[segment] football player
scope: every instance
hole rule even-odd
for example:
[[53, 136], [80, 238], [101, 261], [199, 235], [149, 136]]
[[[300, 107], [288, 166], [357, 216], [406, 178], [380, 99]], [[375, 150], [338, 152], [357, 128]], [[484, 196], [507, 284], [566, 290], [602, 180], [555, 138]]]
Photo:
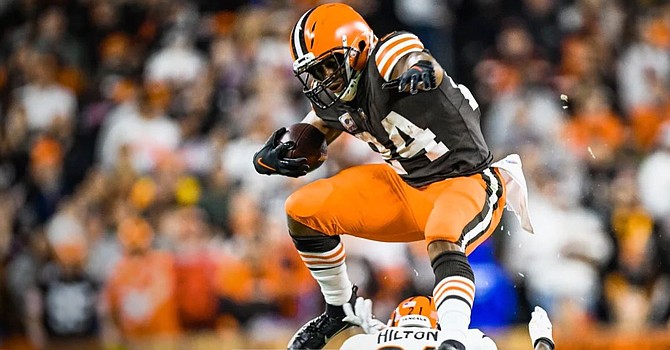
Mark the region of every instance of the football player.
[[[344, 131], [369, 144], [387, 163], [351, 167], [330, 178], [316, 181], [297, 190], [286, 201], [289, 231], [298, 252], [320, 286], [326, 302], [325, 312], [299, 329], [288, 345], [288, 349], [321, 349], [332, 336], [351, 326], [345, 322], [343, 304], [355, 301], [355, 291], [347, 274], [344, 248], [338, 235], [347, 234], [378, 241], [401, 242], [425, 240], [435, 276], [433, 295], [442, 331], [449, 335], [440, 349], [463, 349], [475, 293], [474, 275], [466, 256], [491, 235], [498, 224], [505, 206], [512, 207], [526, 230], [532, 230], [526, 211], [526, 187], [518, 156], [512, 155], [494, 165], [480, 128], [480, 112], [477, 102], [468, 89], [448, 76], [415, 35], [407, 32], [394, 32], [378, 39], [360, 14], [347, 5], [336, 3], [319, 5], [303, 14], [292, 29], [290, 40], [294, 72], [313, 108], [302, 121], [321, 129], [329, 143]], [[286, 129], [281, 127], [254, 156], [255, 169], [260, 173], [298, 177], [306, 174], [308, 167], [304, 158], [286, 158], [286, 152], [295, 144], [280, 141]]]
[[[364, 330], [366, 334], [358, 334], [346, 340], [339, 350], [380, 349], [388, 349], [419, 350], [436, 349], [445, 338], [444, 334], [438, 330], [437, 315], [432, 298], [424, 296], [415, 296], [402, 301], [392, 313], [386, 325], [372, 316], [372, 303], [370, 299], [357, 298], [355, 305], [355, 313], [350, 304], [345, 304], [346, 321], [358, 326]], [[552, 326], [545, 311], [541, 307], [536, 307], [529, 325], [529, 331], [534, 350], [554, 350], [554, 344], [552, 333]], [[466, 331], [465, 348], [469, 350], [496, 350], [497, 346], [493, 340], [477, 329], [470, 329]]]

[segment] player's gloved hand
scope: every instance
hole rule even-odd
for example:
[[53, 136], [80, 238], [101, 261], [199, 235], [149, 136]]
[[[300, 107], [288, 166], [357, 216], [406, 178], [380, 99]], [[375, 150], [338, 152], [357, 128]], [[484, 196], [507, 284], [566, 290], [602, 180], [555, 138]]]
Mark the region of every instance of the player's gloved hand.
[[545, 310], [538, 306], [537, 305], [532, 313], [532, 317], [529, 323], [529, 331], [533, 346], [537, 345], [538, 341], [543, 340], [548, 341], [554, 349], [554, 343], [552, 335], [552, 325]]
[[357, 297], [355, 304], [355, 312], [350, 303], [347, 303], [343, 305], [346, 317], [342, 320], [361, 327], [366, 334], [375, 334], [387, 327], [383, 322], [382, 322], [374, 318], [372, 314], [372, 301], [369, 299], [365, 299], [361, 297]]
[[434, 89], [437, 87], [437, 82], [434, 68], [432, 62], [425, 60], [420, 60], [412, 66], [398, 78], [383, 84], [381, 88], [388, 89], [397, 88], [399, 92], [408, 92], [411, 94], [416, 94], [419, 90], [426, 91]]
[[265, 144], [259, 151], [255, 153], [253, 162], [255, 169], [258, 173], [268, 175], [277, 174], [292, 177], [299, 177], [307, 174], [308, 168], [307, 159], [303, 157], [299, 158], [287, 158], [283, 156], [296, 145], [292, 142], [280, 142], [281, 138], [286, 131], [286, 127], [282, 127], [274, 132], [270, 137]]

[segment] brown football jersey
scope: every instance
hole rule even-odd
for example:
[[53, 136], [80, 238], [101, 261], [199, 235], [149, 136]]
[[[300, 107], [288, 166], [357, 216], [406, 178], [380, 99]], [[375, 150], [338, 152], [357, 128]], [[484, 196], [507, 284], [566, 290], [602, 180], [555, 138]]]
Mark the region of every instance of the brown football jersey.
[[368, 143], [372, 149], [380, 154], [408, 184], [418, 187], [448, 178], [474, 174], [482, 171], [492, 163], [492, 156], [484, 140], [480, 125], [480, 110], [476, 101], [467, 88], [454, 82], [446, 73], [439, 87], [429, 91], [421, 91], [414, 95], [394, 89], [383, 89], [382, 84], [389, 81], [393, 68], [400, 58], [411, 52], [423, 50], [423, 46], [417, 37], [407, 32], [394, 32], [379, 40], [371, 53], [359, 79], [356, 95], [351, 101], [339, 101], [327, 109], [314, 108], [317, 115], [331, 128], [347, 132]]

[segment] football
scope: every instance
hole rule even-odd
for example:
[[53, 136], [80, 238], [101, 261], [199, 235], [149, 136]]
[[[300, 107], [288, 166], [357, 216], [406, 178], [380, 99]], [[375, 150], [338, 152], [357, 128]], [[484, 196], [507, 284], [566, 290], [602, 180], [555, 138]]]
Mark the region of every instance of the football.
[[287, 132], [281, 137], [281, 142], [293, 141], [295, 144], [294, 148], [288, 151], [285, 156], [288, 158], [293, 158], [306, 157], [310, 172], [318, 168], [327, 158], [327, 143], [324, 134], [318, 129], [310, 124], [304, 123], [297, 123], [287, 127]]

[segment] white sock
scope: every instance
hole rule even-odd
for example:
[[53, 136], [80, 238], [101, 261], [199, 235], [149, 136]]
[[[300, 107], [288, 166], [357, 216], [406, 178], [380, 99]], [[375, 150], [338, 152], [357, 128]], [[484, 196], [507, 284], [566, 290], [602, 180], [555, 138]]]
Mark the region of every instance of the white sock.
[[448, 339], [453, 339], [458, 341], [465, 345], [466, 335], [465, 331], [469, 328], [471, 311], [468, 305], [459, 300], [451, 299], [445, 301], [438, 310], [438, 320], [440, 325], [441, 331], [445, 333]]
[[471, 316], [471, 306], [474, 302], [475, 288], [474, 282], [466, 277], [458, 276], [451, 276], [443, 279], [437, 284], [433, 291], [434, 300], [437, 308], [438, 318], [441, 330], [449, 334], [449, 339], [454, 339], [459, 341], [464, 344], [465, 338], [465, 332], [469, 327]]
[[348, 302], [352, 295], [352, 289], [353, 285], [349, 279], [345, 262], [340, 265], [329, 269], [321, 270], [311, 271], [312, 276], [315, 278], [320, 286], [326, 302], [331, 305], [342, 305]]
[[334, 248], [324, 253], [305, 252], [299, 251], [301, 258], [310, 271], [312, 275], [318, 283], [324, 296], [326, 303], [337, 306], [342, 305], [349, 301], [352, 295], [352, 289], [353, 285], [349, 279], [345, 261], [346, 256], [343, 245], [340, 243]]

